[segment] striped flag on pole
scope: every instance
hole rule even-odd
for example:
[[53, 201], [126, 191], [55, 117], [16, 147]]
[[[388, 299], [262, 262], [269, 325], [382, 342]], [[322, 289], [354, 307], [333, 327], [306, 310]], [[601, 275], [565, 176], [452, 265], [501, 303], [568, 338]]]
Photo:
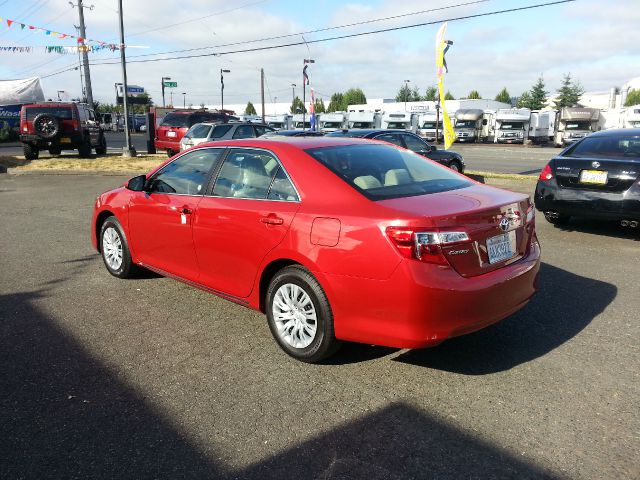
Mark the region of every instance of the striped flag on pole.
[[307, 71], [308, 65], [304, 65], [303, 70], [303, 81], [307, 84], [305, 85], [309, 85], [309, 77], [307, 73]]
[[312, 87], [310, 90], [310, 105], [309, 109], [310, 115], [310, 130], [312, 131], [316, 131], [316, 125], [315, 104], [315, 99], [314, 90]]

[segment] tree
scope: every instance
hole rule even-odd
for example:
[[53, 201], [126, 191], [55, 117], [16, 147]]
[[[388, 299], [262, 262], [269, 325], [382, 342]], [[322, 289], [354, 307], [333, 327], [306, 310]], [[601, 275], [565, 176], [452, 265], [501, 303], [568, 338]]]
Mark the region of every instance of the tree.
[[347, 108], [343, 108], [344, 100], [344, 95], [341, 93], [334, 93], [331, 97], [330, 102], [327, 108], [327, 112], [333, 112], [345, 110]]
[[579, 82], [574, 82], [571, 78], [571, 74], [568, 73], [564, 75], [562, 82], [562, 86], [557, 90], [558, 94], [557, 100], [555, 102], [555, 108], [560, 109], [564, 107], [571, 107], [578, 103], [584, 91], [583, 87], [581, 86]]
[[451, 91], [447, 91], [445, 95], [445, 100], [455, 100], [455, 97], [449, 92]]
[[467, 97], [469, 99], [480, 99], [482, 98], [478, 91], [476, 90], [472, 90]]
[[405, 82], [397, 93], [395, 99], [396, 102], [404, 102], [411, 101], [412, 93], [411, 89], [406, 82]]
[[367, 103], [366, 96], [360, 88], [351, 88], [343, 94], [343, 101], [341, 110], [346, 111], [349, 105], [359, 105]]
[[316, 99], [315, 102], [315, 112], [318, 113], [323, 113], [326, 111], [324, 103], [322, 99]]
[[640, 105], [640, 90], [634, 89], [632, 89], [628, 92], [627, 97], [624, 106], [628, 107], [631, 106]]
[[533, 110], [539, 110], [543, 108], [547, 105], [548, 97], [549, 92], [545, 90], [545, 84], [542, 76], [540, 76], [537, 81], [535, 85], [531, 88], [530, 93], [530, 105], [527, 107]]
[[306, 109], [301, 99], [297, 96], [293, 99], [292, 105], [289, 111], [293, 114], [301, 113], [305, 112], [306, 114]]
[[505, 86], [500, 92], [496, 95], [495, 100], [500, 102], [507, 103], [511, 104], [511, 97], [509, 93], [506, 88]]
[[522, 94], [518, 99], [516, 105], [519, 108], [531, 108], [532, 103], [532, 99], [531, 94], [527, 91], [526, 91], [522, 93]]
[[436, 101], [436, 100], [438, 96], [438, 91], [436, 87], [435, 86], [431, 86], [426, 89], [425, 96], [422, 98], [427, 101]]
[[247, 115], [255, 115], [257, 114], [255, 108], [253, 104], [249, 101], [246, 106], [245, 109], [244, 114]]

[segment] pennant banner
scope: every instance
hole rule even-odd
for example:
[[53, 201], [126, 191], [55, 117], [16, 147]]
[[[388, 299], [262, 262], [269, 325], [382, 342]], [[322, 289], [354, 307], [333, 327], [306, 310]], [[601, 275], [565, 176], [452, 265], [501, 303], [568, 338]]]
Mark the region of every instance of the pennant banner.
[[114, 45], [80, 45], [78, 46], [46, 46], [42, 47], [26, 46], [0, 46], [0, 52], [17, 53], [32, 53], [44, 49], [44, 53], [69, 54], [76, 54], [79, 52], [85, 52], [114, 51], [119, 49]]
[[453, 42], [445, 39], [447, 23], [445, 22], [440, 28], [436, 36], [436, 68], [438, 88], [441, 107], [443, 118], [443, 124], [444, 146], [447, 150], [455, 142], [456, 136], [455, 132], [446, 108], [443, 80], [444, 73], [448, 73], [448, 70], [445, 58], [446, 53]]

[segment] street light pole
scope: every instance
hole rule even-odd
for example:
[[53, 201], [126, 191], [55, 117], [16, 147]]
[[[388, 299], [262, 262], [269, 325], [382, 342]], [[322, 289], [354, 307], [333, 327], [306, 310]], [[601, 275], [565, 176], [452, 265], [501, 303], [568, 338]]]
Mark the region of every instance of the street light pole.
[[125, 134], [126, 145], [123, 148], [123, 157], [136, 157], [136, 152], [131, 143], [128, 121], [128, 101], [127, 97], [128, 90], [127, 79], [124, 36], [123, 13], [122, 0], [118, 0], [119, 14], [120, 42], [121, 61], [123, 82], [123, 108], [124, 112]]
[[406, 106], [407, 100], [407, 98], [409, 93], [409, 89], [408, 84], [410, 81], [411, 80], [404, 80], [405, 86], [404, 99], [404, 103], [405, 113], [407, 110]]
[[86, 48], [82, 48], [85, 47], [86, 34], [84, 18], [84, 8], [87, 8], [92, 11], [95, 5], [87, 6], [88, 7], [83, 6], [82, 0], [78, 0], [78, 3], [69, 2], [72, 8], [78, 7], [79, 13], [79, 21], [80, 37], [82, 38], [81, 47], [83, 64], [85, 86], [86, 100], [91, 109], [93, 106], [93, 101], [91, 81], [89, 66], [88, 54]]
[[166, 107], [165, 98], [165, 80], [171, 80], [171, 77], [162, 77], [161, 81], [162, 85], [162, 95], [163, 107]]
[[183, 108], [186, 108], [186, 92], [182, 92], [183, 98]]
[[308, 75], [306, 72], [309, 64], [315, 63], [315, 60], [311, 59], [303, 59], [303, 106], [302, 110], [303, 116], [303, 131], [306, 130], [305, 120], [306, 108], [306, 85], [308, 82]]
[[296, 84], [294, 83], [291, 84], [292, 90], [292, 104], [291, 111], [292, 109], [292, 114], [295, 114], [295, 105], [294, 107], [295, 99], [295, 92]]
[[230, 70], [226, 69], [220, 69], [221, 83], [221, 111], [224, 111], [224, 84], [223, 73], [230, 73]]

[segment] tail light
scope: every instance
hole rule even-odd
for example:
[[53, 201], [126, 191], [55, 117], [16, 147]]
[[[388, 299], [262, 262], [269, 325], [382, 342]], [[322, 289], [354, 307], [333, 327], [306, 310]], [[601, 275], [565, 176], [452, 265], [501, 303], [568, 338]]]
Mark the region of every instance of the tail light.
[[552, 179], [554, 177], [549, 163], [543, 169], [540, 174], [539, 179], [543, 181], [548, 181]]
[[443, 265], [449, 265], [442, 251], [442, 247], [451, 244], [466, 242], [471, 240], [466, 232], [456, 231], [420, 231], [415, 229], [404, 227], [388, 227], [386, 230], [387, 236], [391, 239], [398, 250], [405, 258], [412, 258], [427, 263]]
[[71, 126], [73, 130], [74, 131], [78, 131], [80, 128], [80, 124], [78, 120], [76, 119], [72, 119], [71, 122]]

